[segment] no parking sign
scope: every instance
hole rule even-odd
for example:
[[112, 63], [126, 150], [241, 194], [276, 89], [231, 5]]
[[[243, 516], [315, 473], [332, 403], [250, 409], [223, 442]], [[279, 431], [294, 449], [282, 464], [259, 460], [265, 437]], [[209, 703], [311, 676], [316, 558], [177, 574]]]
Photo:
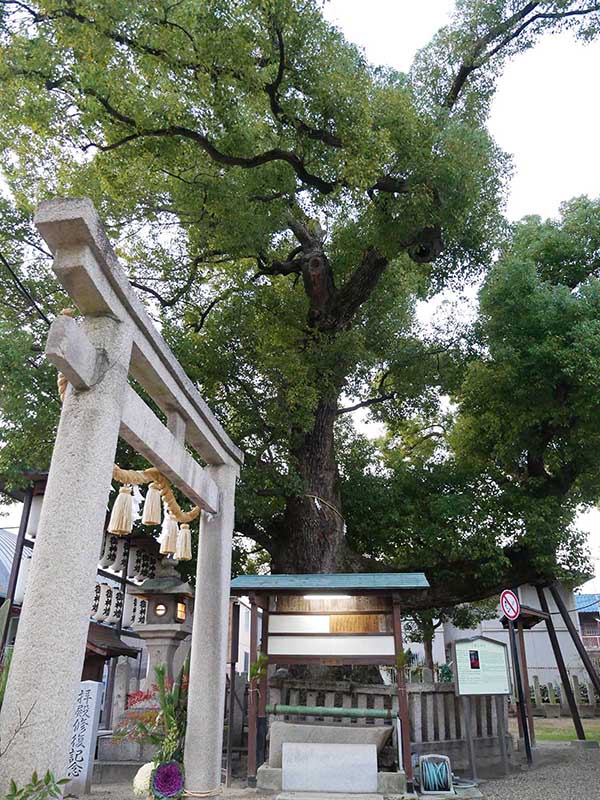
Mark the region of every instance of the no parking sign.
[[520, 603], [516, 594], [511, 590], [504, 590], [501, 595], [500, 602], [501, 610], [508, 620], [513, 621], [519, 617], [520, 613]]

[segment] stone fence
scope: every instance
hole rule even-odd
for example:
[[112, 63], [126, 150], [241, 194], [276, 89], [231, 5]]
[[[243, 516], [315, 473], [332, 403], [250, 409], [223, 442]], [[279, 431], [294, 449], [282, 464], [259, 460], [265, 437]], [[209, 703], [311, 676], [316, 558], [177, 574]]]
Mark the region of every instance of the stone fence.
[[[465, 770], [469, 767], [465, 737], [465, 727], [461, 699], [455, 696], [454, 683], [415, 684], [410, 682], [407, 686], [409, 703], [410, 735], [413, 752], [442, 754], [450, 756], [454, 770]], [[269, 703], [289, 705], [387, 709], [397, 713], [398, 701], [395, 686], [355, 684], [348, 682], [317, 683], [275, 678], [270, 681]], [[471, 723], [479, 771], [482, 775], [498, 773], [501, 767], [501, 755], [498, 734], [497, 704], [494, 697], [487, 695], [475, 698], [471, 704]], [[270, 718], [306, 724], [377, 726], [393, 724], [390, 719], [357, 719], [326, 717], [277, 715]], [[508, 732], [508, 699], [503, 697], [501, 705], [504, 718], [504, 730]], [[506, 735], [507, 751], [512, 756], [512, 738]]]

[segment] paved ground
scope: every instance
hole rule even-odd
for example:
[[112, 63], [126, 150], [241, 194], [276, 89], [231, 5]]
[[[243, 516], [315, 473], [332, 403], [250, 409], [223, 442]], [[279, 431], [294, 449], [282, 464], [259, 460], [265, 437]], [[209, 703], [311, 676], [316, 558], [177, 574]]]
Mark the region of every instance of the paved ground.
[[480, 788], [487, 800], [597, 800], [600, 796], [600, 749], [590, 750], [579, 750], [567, 743], [543, 743], [536, 748], [534, 768], [515, 774], [505, 779], [485, 782]]
[[[113, 785], [94, 786], [89, 797], [93, 800], [134, 800], [132, 788], [130, 784], [111, 784]], [[266, 794], [248, 788], [240, 782], [236, 782], [236, 785], [224, 790], [222, 797], [228, 800], [236, 800], [239, 798], [254, 798], [254, 800], [272, 800], [273, 796], [270, 792]]]
[[[534, 767], [512, 775], [504, 779], [484, 782], [480, 787], [486, 800], [598, 800], [600, 796], [600, 749], [590, 750], [579, 750], [568, 743], [554, 742], [540, 744], [536, 750]], [[133, 800], [131, 784], [98, 786], [94, 787], [91, 796], [92, 800]], [[223, 797], [227, 800], [235, 800], [243, 798], [255, 798], [255, 800], [272, 800], [273, 795], [260, 793], [246, 788], [238, 781], [231, 789], [225, 790]]]

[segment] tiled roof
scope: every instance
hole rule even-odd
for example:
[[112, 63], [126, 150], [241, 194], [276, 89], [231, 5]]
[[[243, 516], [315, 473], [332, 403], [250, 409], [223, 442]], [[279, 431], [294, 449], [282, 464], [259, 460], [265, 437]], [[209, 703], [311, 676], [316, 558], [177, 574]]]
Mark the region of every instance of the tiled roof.
[[577, 611], [582, 612], [589, 613], [600, 612], [600, 595], [596, 594], [577, 594], [575, 597]]
[[310, 590], [315, 590], [328, 592], [343, 591], [371, 591], [417, 589], [429, 588], [429, 583], [423, 573], [352, 573], [348, 574], [303, 574], [281, 575], [241, 575], [232, 580], [231, 589], [234, 594], [263, 590], [274, 592], [278, 591], [299, 592]]

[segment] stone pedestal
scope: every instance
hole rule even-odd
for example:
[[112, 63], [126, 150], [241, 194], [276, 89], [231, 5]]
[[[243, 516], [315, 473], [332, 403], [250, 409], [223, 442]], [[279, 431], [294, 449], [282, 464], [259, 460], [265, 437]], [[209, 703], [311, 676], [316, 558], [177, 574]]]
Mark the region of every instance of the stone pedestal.
[[12, 778], [19, 785], [29, 782], [34, 769], [42, 775], [49, 769], [58, 777], [65, 776], [73, 716], [81, 679], [98, 558], [100, 552], [123, 402], [126, 394], [132, 335], [129, 326], [107, 317], [86, 318], [82, 327], [98, 356], [98, 373], [91, 388], [83, 390], [68, 389], [63, 405], [29, 574], [27, 591], [21, 615], [5, 697], [0, 716], [0, 739], [2, 749], [7, 748], [0, 762], [0, 797], [4, 795]]
[[142, 689], [147, 690], [156, 682], [155, 667], [159, 665], [165, 665], [167, 679], [172, 681], [175, 677], [174, 672], [174, 658], [181, 641], [189, 635], [189, 631], [176, 624], [140, 624], [133, 627], [134, 629], [144, 641], [148, 652], [148, 662], [146, 676]]

